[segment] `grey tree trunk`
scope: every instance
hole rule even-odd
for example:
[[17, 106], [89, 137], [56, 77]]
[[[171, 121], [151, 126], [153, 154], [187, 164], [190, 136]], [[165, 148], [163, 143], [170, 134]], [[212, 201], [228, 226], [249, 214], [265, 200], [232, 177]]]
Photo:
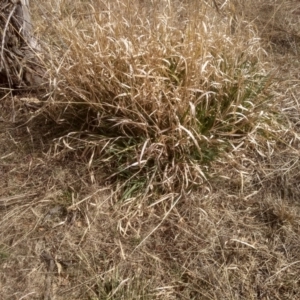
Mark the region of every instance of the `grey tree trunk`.
[[29, 9], [29, 0], [1, 0], [0, 7], [0, 87], [17, 88], [34, 88], [41, 87], [45, 73], [45, 71], [40, 63], [41, 50], [33, 34], [31, 19]]

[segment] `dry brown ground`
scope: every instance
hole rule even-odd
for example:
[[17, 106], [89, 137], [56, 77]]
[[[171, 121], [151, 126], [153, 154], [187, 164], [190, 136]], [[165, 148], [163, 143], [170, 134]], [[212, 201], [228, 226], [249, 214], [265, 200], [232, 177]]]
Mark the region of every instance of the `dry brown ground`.
[[[274, 154], [272, 145], [265, 145], [265, 149], [254, 149], [248, 153], [239, 153], [239, 148], [227, 159], [232, 163], [225, 165], [217, 161], [213, 167], [215, 174], [209, 183], [204, 184], [198, 191], [159, 206], [141, 204], [138, 208], [129, 201], [124, 203], [117, 200], [110, 188], [101, 181], [101, 174], [94, 173], [95, 179], [86, 169], [86, 162], [74, 155], [68, 158], [54, 157], [50, 155], [55, 124], [46, 119], [39, 119], [25, 125], [20, 121], [16, 124], [11, 123], [13, 113], [18, 121], [34, 113], [29, 104], [22, 101], [20, 96], [3, 98], [0, 103], [0, 287], [1, 299], [190, 299], [300, 299], [300, 175], [299, 152], [300, 147], [299, 66], [300, 37], [292, 29], [299, 25], [299, 10], [291, 6], [289, 11], [298, 21], [285, 32], [273, 26], [272, 38], [269, 40], [271, 22], [262, 24], [266, 15], [256, 21], [259, 26], [266, 28], [262, 35], [266, 42], [271, 67], [277, 67], [278, 90], [274, 91], [282, 108], [283, 120], [290, 124], [290, 129], [282, 136]], [[59, 133], [66, 128], [56, 129]], [[15, 112], [11, 109], [14, 101]]]

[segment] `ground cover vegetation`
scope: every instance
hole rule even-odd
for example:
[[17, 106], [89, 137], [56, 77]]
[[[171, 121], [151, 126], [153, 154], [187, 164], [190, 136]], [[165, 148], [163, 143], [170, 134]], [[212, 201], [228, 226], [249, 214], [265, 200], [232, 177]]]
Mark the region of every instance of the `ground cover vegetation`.
[[47, 70], [47, 90], [13, 94], [4, 89], [1, 104], [0, 189], [0, 289], [4, 299], [294, 299], [300, 298], [299, 207], [299, 86], [300, 4], [295, 1], [187, 1], [51, 0], [30, 2], [35, 33], [44, 52], [43, 69]]

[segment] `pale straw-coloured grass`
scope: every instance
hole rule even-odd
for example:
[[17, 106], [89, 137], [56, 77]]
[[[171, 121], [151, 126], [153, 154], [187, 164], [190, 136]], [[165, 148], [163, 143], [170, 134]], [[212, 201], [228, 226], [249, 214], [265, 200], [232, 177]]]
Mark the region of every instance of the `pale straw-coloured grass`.
[[259, 134], [262, 139], [267, 125], [275, 118], [269, 109], [272, 104], [270, 89], [272, 79], [264, 67], [264, 53], [254, 26], [241, 20], [235, 23], [234, 34], [231, 27], [232, 19], [228, 16], [218, 14], [204, 2], [163, 2], [153, 1], [152, 5], [137, 1], [126, 2], [121, 1], [99, 2], [96, 6], [84, 1], [73, 13], [68, 13], [72, 4], [67, 1], [62, 3], [55, 2], [58, 18], [54, 25], [56, 37], [50, 39], [58, 53], [53, 60], [54, 67], [52, 90], [48, 98], [58, 110], [56, 116], [57, 122], [68, 122], [72, 127], [69, 133], [56, 140], [56, 153], [79, 151], [88, 161], [88, 167], [100, 167], [107, 175], [108, 180], [123, 182], [121, 189], [121, 199], [127, 199], [142, 195], [156, 198], [158, 193], [182, 193], [204, 182], [207, 178], [209, 165], [217, 157], [231, 150], [250, 134]]
[[[49, 90], [42, 108], [22, 127], [0, 122], [1, 141], [0, 148], [0, 214], [0, 290], [4, 299], [50, 299], [169, 299], [300, 299], [299, 207], [299, 89], [297, 39], [293, 39], [293, 47], [279, 39], [284, 28], [290, 42], [291, 24], [296, 28], [294, 15], [300, 5], [295, 1], [88, 1], [51, 0], [33, 3], [36, 33], [48, 51]], [[26, 109], [28, 102], [16, 100], [16, 119]], [[1, 101], [1, 113], [7, 111], [10, 101]]]

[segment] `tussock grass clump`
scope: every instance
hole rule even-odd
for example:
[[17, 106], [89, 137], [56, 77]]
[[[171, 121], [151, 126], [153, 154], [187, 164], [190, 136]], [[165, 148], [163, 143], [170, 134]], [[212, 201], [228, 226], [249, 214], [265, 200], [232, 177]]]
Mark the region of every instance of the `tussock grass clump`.
[[[124, 197], [129, 198], [144, 187], [150, 196], [154, 187], [167, 192], [180, 192], [200, 183], [207, 177], [206, 168], [215, 158], [231, 148], [232, 144], [255, 129], [258, 122], [267, 117], [264, 110], [268, 99], [268, 78], [261, 62], [263, 53], [254, 29], [246, 24], [236, 25], [233, 33], [230, 19], [219, 15], [205, 4], [192, 1], [187, 4], [179, 1], [154, 1], [150, 4], [145, 4], [141, 1], [105, 1], [92, 5], [85, 1], [73, 14], [66, 14], [56, 25], [57, 39], [52, 43], [62, 55], [57, 61], [57, 83], [53, 92], [54, 105], [62, 111], [60, 118], [72, 124], [71, 132], [58, 140], [57, 150], [79, 150], [89, 161], [89, 166], [102, 166], [109, 178], [125, 179]], [[65, 2], [59, 11], [66, 10], [71, 3]]]

